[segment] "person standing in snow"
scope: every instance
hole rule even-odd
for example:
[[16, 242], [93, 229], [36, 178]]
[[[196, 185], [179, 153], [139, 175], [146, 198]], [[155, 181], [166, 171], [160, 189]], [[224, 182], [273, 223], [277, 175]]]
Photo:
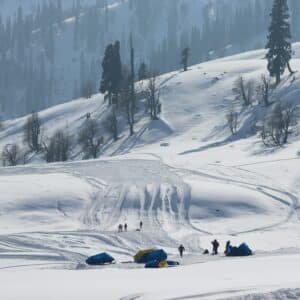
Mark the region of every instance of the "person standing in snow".
[[122, 232], [123, 230], [123, 225], [121, 224], [119, 224], [118, 228], [118, 232]]
[[178, 248], [179, 253], [181, 258], [183, 257], [183, 254], [185, 250], [184, 246], [181, 244]]
[[224, 253], [225, 253], [225, 255], [229, 254], [231, 251], [232, 245], [231, 247], [231, 242], [229, 241], [227, 241]]
[[212, 242], [213, 250], [212, 254], [215, 255], [219, 254], [218, 253], [219, 243], [216, 239], [213, 241]]
[[141, 220], [139, 226], [140, 226], [140, 230], [142, 230], [143, 226], [143, 222]]
[[124, 231], [127, 232], [127, 228], [128, 226], [126, 222], [124, 225]]

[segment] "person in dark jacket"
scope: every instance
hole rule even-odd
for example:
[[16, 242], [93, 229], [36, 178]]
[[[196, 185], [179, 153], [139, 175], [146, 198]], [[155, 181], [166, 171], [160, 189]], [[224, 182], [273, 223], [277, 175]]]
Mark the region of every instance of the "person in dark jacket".
[[139, 226], [140, 224], [140, 230], [142, 230], [143, 226], [143, 222], [141, 220]]
[[124, 225], [124, 231], [127, 232], [127, 231], [128, 226], [126, 222]]
[[224, 253], [225, 253], [225, 255], [229, 254], [230, 253], [232, 248], [231, 243], [230, 241], [227, 241]]
[[183, 254], [185, 250], [184, 246], [181, 244], [178, 248], [179, 253], [181, 258], [183, 257]]
[[213, 250], [212, 254], [215, 255], [219, 254], [218, 253], [219, 243], [216, 239], [213, 241], [212, 242]]
[[119, 224], [118, 228], [118, 232], [122, 232], [123, 230], [123, 225], [121, 224]]

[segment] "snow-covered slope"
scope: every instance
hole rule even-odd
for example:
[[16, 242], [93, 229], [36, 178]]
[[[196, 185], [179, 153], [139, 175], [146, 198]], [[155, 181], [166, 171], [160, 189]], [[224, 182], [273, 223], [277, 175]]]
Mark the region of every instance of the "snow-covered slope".
[[[140, 114], [135, 135], [129, 139], [126, 127], [122, 128], [119, 141], [115, 143], [108, 141], [98, 160], [70, 162], [48, 165], [41, 163], [41, 157], [33, 157], [31, 165], [0, 169], [0, 269], [0, 279], [6, 281], [4, 293], [16, 300], [24, 288], [14, 289], [10, 281], [21, 282], [19, 271], [7, 276], [5, 270], [28, 269], [24, 286], [30, 286], [34, 281], [40, 288], [25, 293], [29, 299], [38, 299], [45, 288], [45, 278], [54, 282], [62, 290], [62, 279], [70, 274], [76, 287], [64, 285], [65, 295], [76, 299], [95, 299], [100, 294], [106, 299], [183, 299], [217, 299], [257, 292], [263, 293], [282, 288], [299, 288], [299, 233], [300, 161], [299, 152], [300, 148], [299, 127], [296, 127], [288, 145], [284, 147], [268, 149], [263, 145], [257, 132], [253, 131], [254, 125], [264, 117], [264, 108], [258, 104], [246, 109], [234, 101], [232, 86], [239, 74], [257, 80], [265, 71], [264, 51], [255, 51], [194, 66], [187, 72], [178, 71], [159, 77], [163, 112], [159, 121], [150, 121], [147, 115]], [[88, 111], [100, 119], [107, 106], [100, 94], [89, 100], [81, 99], [40, 112], [45, 131], [50, 133], [67, 125], [74, 139]], [[137, 270], [138, 266], [127, 262], [138, 248], [165, 247], [171, 258], [177, 258], [178, 243], [184, 243], [187, 251], [182, 268], [156, 271]], [[217, 237], [223, 246], [229, 238], [234, 245], [246, 241], [256, 251], [256, 257], [236, 260], [201, 255], [203, 249], [210, 248], [210, 241]], [[86, 256], [106, 250], [114, 255], [119, 264], [109, 268], [67, 273], [66, 269], [79, 269]], [[285, 76], [281, 85], [273, 96], [274, 101], [299, 103], [300, 89], [299, 73], [291, 77]], [[0, 146], [13, 142], [22, 143], [22, 128], [26, 118], [6, 121], [0, 136]], [[238, 134], [232, 138], [224, 117], [232, 104], [239, 112]], [[300, 70], [300, 44], [294, 44], [295, 55], [292, 65], [294, 69]], [[127, 222], [130, 231], [118, 234], [116, 225]], [[95, 278], [105, 283], [100, 292], [94, 283]], [[53, 288], [47, 295], [56, 299], [59, 295]], [[281, 295], [298, 292], [290, 289], [276, 292]], [[145, 223], [142, 232], [136, 231], [140, 220]], [[79, 157], [79, 147], [74, 147], [73, 158]], [[186, 281], [180, 289], [182, 278]], [[55, 270], [41, 271], [40, 268]]]

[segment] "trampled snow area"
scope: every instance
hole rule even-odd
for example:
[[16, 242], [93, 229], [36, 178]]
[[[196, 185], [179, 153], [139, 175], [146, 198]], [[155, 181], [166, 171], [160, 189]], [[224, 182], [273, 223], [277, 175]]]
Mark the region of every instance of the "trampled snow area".
[[[99, 159], [44, 165], [40, 156], [32, 156], [31, 165], [0, 169], [0, 278], [2, 299], [124, 299], [258, 299], [296, 299], [300, 297], [300, 212], [299, 208], [300, 186], [299, 126], [294, 131], [287, 146], [277, 149], [266, 149], [257, 134], [253, 134], [253, 125], [263, 116], [263, 109], [260, 105], [240, 110], [238, 135], [231, 137], [225, 116], [229, 106], [233, 103], [232, 84], [240, 74], [258, 79], [265, 71], [264, 51], [256, 51], [191, 67], [188, 72], [176, 72], [159, 77], [163, 111], [160, 121], [150, 122], [147, 116], [139, 114], [135, 135], [129, 139], [126, 128], [121, 129], [119, 141], [104, 148]], [[106, 106], [101, 95], [96, 95], [90, 100], [81, 99], [46, 110], [40, 113], [47, 134], [67, 125], [72, 136], [76, 136], [88, 112], [100, 119], [105, 114]], [[132, 256], [140, 249], [150, 247], [165, 248], [171, 259], [180, 260], [181, 266], [176, 268], [149, 270], [132, 263]], [[235, 245], [246, 241], [255, 252], [255, 256], [247, 258], [227, 258], [222, 254], [217, 256], [201, 255], [204, 249], [211, 249], [211, 241], [216, 238], [221, 242], [221, 254], [228, 239]], [[284, 103], [300, 103], [300, 80], [297, 72], [293, 77], [285, 77], [273, 98]], [[22, 129], [26, 118], [6, 121], [0, 136], [0, 146], [13, 142], [22, 143]], [[105, 250], [116, 258], [116, 265], [94, 268], [84, 265], [86, 257]], [[300, 71], [300, 44], [295, 44], [296, 54], [291, 66]], [[182, 260], [178, 258], [177, 247], [182, 242], [187, 250]], [[129, 227], [128, 232], [117, 233], [118, 224], [127, 222]], [[78, 145], [71, 154], [74, 159], [81, 157]], [[145, 223], [142, 231], [136, 231], [141, 220]]]

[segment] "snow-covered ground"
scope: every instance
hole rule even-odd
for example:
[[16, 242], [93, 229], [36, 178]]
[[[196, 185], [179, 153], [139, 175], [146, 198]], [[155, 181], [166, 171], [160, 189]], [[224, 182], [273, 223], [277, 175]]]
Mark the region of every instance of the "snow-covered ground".
[[[163, 111], [161, 120], [150, 122], [146, 116], [140, 115], [134, 136], [129, 138], [125, 127], [120, 133], [120, 140], [113, 145], [106, 146], [99, 160], [78, 161], [48, 165], [43, 164], [40, 157], [33, 157], [31, 165], [0, 169], [0, 271], [1, 293], [7, 299], [97, 299], [223, 299], [237, 297], [233, 299], [282, 299], [299, 298], [300, 279], [300, 212], [299, 208], [300, 186], [300, 149], [299, 126], [295, 130], [288, 145], [279, 149], [265, 149], [257, 133], [253, 135], [253, 126], [262, 116], [263, 108], [259, 106], [239, 110], [239, 132], [233, 139], [226, 124], [225, 116], [229, 106], [235, 104], [232, 93], [233, 82], [240, 75], [256, 79], [265, 72], [266, 63], [263, 59], [264, 51], [256, 51], [191, 67], [188, 72], [175, 72], [159, 78]], [[72, 136], [76, 135], [88, 111], [99, 118], [105, 113], [106, 106], [101, 95], [96, 95], [90, 100], [78, 100], [40, 112], [45, 130], [48, 134], [67, 125]], [[177, 248], [180, 243], [184, 244], [187, 251], [180, 267], [169, 269], [147, 270], [130, 262], [137, 249], [152, 247], [164, 248], [171, 258], [178, 260]], [[219, 256], [202, 255], [203, 250], [211, 248], [210, 242], [215, 238], [220, 241], [222, 252], [227, 239], [236, 244], [246, 241], [255, 252], [254, 257], [232, 259]], [[278, 101], [300, 103], [300, 80], [297, 72], [294, 77], [285, 77], [273, 98]], [[0, 146], [13, 142], [22, 143], [22, 129], [26, 118], [6, 121], [0, 136]], [[115, 257], [117, 264], [101, 268], [89, 268], [83, 264], [86, 257], [105, 250]], [[296, 44], [293, 68], [300, 71], [300, 44]], [[128, 222], [129, 232], [117, 233], [117, 224]], [[144, 223], [143, 231], [135, 231], [141, 219]], [[74, 158], [79, 157], [77, 146], [72, 154]]]

